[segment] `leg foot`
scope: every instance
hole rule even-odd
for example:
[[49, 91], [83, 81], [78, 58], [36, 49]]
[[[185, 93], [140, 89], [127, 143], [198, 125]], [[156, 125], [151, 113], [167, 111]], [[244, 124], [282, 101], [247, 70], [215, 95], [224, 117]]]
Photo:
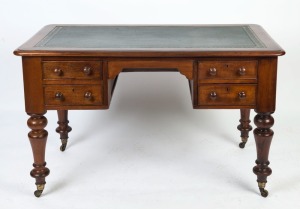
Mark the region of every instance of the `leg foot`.
[[252, 129], [252, 126], [250, 124], [251, 121], [249, 120], [250, 114], [250, 109], [240, 109], [240, 111], [241, 119], [239, 120], [240, 124], [238, 125], [237, 129], [240, 130], [241, 134], [241, 141], [242, 141], [239, 145], [240, 148], [244, 148], [246, 143], [247, 143], [249, 135], [249, 133]]
[[265, 190], [265, 187], [266, 183], [264, 182], [258, 182], [259, 189], [262, 197], [267, 197], [268, 196], [268, 192], [269, 191]]
[[263, 197], [267, 197], [268, 195], [268, 191], [263, 188], [260, 188], [261, 196]]
[[36, 197], [40, 197], [44, 189], [45, 184], [39, 184], [38, 186], [37, 184], [37, 189], [34, 193], [34, 194]]
[[62, 146], [61, 144], [60, 149], [62, 152], [65, 151], [67, 145], [68, 139], [61, 139]]
[[246, 137], [241, 137], [241, 141], [242, 141], [239, 145], [240, 148], [244, 148], [246, 143], [247, 143], [248, 138]]
[[239, 145], [239, 147], [243, 149], [244, 148], [246, 143], [245, 142], [241, 142]]
[[65, 151], [67, 145], [68, 139], [68, 133], [73, 129], [69, 126], [68, 125], [69, 121], [68, 120], [68, 111], [66, 110], [59, 110], [57, 111], [58, 115], [58, 122], [59, 126], [56, 128], [56, 132], [60, 134], [60, 137], [62, 145], [60, 146], [60, 150], [63, 151]]

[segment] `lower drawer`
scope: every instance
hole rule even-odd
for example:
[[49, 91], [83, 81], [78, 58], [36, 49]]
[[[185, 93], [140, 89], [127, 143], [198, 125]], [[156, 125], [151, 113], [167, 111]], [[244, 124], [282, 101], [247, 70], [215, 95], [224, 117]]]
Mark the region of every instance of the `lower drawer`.
[[213, 85], [200, 85], [198, 88], [198, 105], [201, 106], [201, 105], [205, 106], [209, 105], [238, 106], [244, 106], [242, 105], [248, 106], [255, 105], [256, 101], [256, 86], [255, 84], [251, 85], [252, 84], [242, 85], [226, 85], [222, 84], [218, 85], [217, 84]]
[[101, 85], [50, 85], [44, 87], [45, 105], [71, 105], [69, 106], [76, 105], [99, 105], [103, 104], [103, 86]]

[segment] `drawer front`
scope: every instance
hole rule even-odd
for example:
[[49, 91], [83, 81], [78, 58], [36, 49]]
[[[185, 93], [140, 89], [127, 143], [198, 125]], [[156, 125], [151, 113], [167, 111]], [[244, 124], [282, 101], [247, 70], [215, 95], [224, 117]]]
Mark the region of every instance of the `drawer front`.
[[47, 80], [48, 79], [102, 79], [102, 63], [97, 61], [45, 61], [47, 62], [43, 62], [43, 78]]
[[225, 80], [229, 80], [231, 79], [236, 81], [251, 80], [251, 82], [255, 82], [257, 78], [257, 69], [258, 63], [255, 59], [251, 61], [207, 61], [199, 62], [198, 69], [198, 77], [199, 81], [203, 83], [206, 82], [218, 82], [218, 79], [221, 83]]
[[181, 74], [185, 75], [187, 79], [192, 80], [193, 80], [193, 76], [194, 62], [193, 60], [114, 60], [108, 62], [108, 78], [110, 79], [114, 79], [121, 71], [140, 72], [148, 72], [155, 71], [153, 72], [164, 71], [174, 71], [178, 70]]
[[103, 104], [103, 86], [101, 85], [50, 85], [44, 87], [45, 103], [45, 105], [95, 105], [99, 105]]
[[200, 85], [198, 88], [198, 104], [199, 106], [204, 105], [221, 105], [228, 106], [251, 105], [255, 105], [256, 101], [256, 85], [227, 85], [221, 84], [219, 85]]

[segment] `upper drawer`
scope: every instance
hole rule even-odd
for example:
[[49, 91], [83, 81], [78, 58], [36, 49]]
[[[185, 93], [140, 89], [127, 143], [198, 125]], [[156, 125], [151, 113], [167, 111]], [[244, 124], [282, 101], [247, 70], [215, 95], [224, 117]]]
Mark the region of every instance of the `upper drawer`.
[[257, 69], [258, 63], [255, 59], [250, 61], [207, 61], [199, 62], [198, 69], [198, 80], [202, 83], [214, 83], [219, 82], [224, 83], [228, 82], [232, 83], [236, 82], [243, 83], [252, 83], [256, 82], [257, 76]]
[[108, 77], [109, 79], [113, 79], [122, 71], [131, 71], [142, 72], [171, 71], [178, 70], [181, 74], [185, 75], [187, 79], [191, 80], [195, 79], [193, 77], [194, 61], [192, 60], [163, 60], [159, 59], [151, 60], [141, 60], [138, 59], [134, 60], [117, 60], [109, 61], [108, 64]]
[[43, 62], [43, 78], [47, 80], [47, 79], [51, 80], [56, 79], [102, 79], [102, 63], [98, 61], [45, 61], [47, 62]]

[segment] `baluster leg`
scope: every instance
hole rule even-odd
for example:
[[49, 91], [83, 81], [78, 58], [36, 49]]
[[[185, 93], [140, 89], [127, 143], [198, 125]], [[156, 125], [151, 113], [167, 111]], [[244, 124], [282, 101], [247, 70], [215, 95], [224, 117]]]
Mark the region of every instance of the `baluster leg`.
[[257, 175], [257, 180], [259, 189], [263, 197], [267, 197], [268, 196], [268, 192], [265, 188], [267, 181], [267, 176], [271, 175], [272, 171], [270, 167], [268, 167], [269, 163], [268, 157], [271, 143], [274, 132], [271, 129], [274, 123], [274, 120], [270, 113], [259, 113], [254, 117], [254, 122], [257, 127], [254, 131], [254, 135], [256, 144], [257, 154], [256, 166], [253, 168], [253, 172]]
[[45, 178], [49, 175], [50, 171], [46, 166], [45, 157], [45, 152], [48, 133], [44, 128], [46, 127], [47, 123], [47, 118], [42, 115], [36, 115], [32, 114], [30, 118], [28, 119], [27, 123], [29, 128], [32, 129], [28, 134], [28, 135], [32, 149], [34, 161], [33, 165], [34, 169], [31, 170], [30, 175], [34, 178], [36, 179], [36, 183], [37, 189], [34, 193], [35, 197], [40, 197], [44, 189], [44, 187], [46, 183]]
[[68, 139], [68, 133], [73, 129], [69, 126], [68, 125], [69, 121], [68, 120], [68, 110], [57, 110], [58, 116], [58, 122], [57, 122], [59, 126], [56, 128], [56, 132], [60, 134], [60, 137], [62, 145], [60, 146], [60, 150], [63, 151], [65, 151], [67, 145]]
[[250, 122], [251, 122], [249, 118], [250, 116], [250, 109], [240, 109], [240, 115], [241, 119], [239, 120], [240, 124], [237, 127], [238, 131], [239, 129], [241, 133], [241, 141], [242, 141], [239, 145], [240, 148], [244, 148], [246, 143], [247, 143], [249, 137], [249, 133], [252, 129], [252, 125], [251, 127]]

